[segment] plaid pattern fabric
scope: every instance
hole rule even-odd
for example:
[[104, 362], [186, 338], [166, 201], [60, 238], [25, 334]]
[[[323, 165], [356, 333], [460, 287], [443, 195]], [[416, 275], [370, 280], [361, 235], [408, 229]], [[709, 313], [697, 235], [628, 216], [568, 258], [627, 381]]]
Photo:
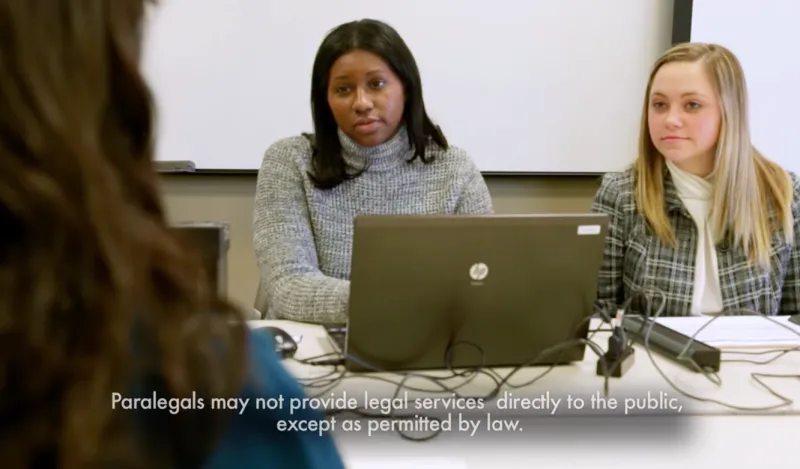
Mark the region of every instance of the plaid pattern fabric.
[[[636, 209], [634, 199], [634, 174], [632, 168], [623, 172], [606, 174], [592, 204], [592, 211], [609, 215], [609, 229], [598, 279], [598, 294], [595, 304], [595, 314], [613, 316], [618, 307], [629, 301], [627, 312], [635, 314], [654, 314], [662, 301], [660, 296], [651, 292], [661, 290], [667, 301], [659, 316], [686, 316], [691, 314], [691, 310], [698, 236], [696, 225], [681, 200], [668, 172], [665, 177], [665, 203], [677, 240], [677, 247], [673, 248], [662, 242], [647, 225]], [[800, 181], [795, 174], [791, 173], [794, 189], [793, 211], [795, 238], [794, 246], [785, 242], [782, 230], [773, 234], [770, 270], [749, 265], [745, 252], [724, 242], [717, 246], [717, 254], [721, 292], [725, 314], [760, 314], [764, 315], [797, 314], [800, 309]]]

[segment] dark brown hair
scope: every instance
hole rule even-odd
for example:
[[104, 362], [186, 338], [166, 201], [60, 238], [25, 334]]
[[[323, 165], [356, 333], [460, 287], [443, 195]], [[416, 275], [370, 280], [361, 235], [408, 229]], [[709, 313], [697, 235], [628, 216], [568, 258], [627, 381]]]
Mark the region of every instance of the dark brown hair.
[[[111, 408], [112, 392], [132, 398], [138, 386], [145, 397], [157, 390], [161, 397], [235, 396], [245, 376], [244, 331], [240, 313], [211, 289], [197, 259], [168, 226], [161, 204], [152, 162], [154, 114], [151, 95], [138, 67], [145, 0], [50, 0], [45, 4], [29, 0], [0, 1], [0, 287], [0, 452], [3, 469], [46, 467], [62, 468], [199, 466], [223, 425], [220, 415], [205, 411], [135, 413]], [[160, 435], [145, 443], [138, 435]], [[142, 429], [147, 421], [159, 423], [153, 429]]]
[[312, 69], [311, 106], [314, 127], [312, 167], [309, 176], [316, 188], [325, 190], [334, 188], [343, 182], [360, 176], [367, 168], [351, 168], [342, 156], [337, 125], [327, 100], [331, 67], [340, 57], [354, 50], [365, 50], [373, 53], [384, 59], [401, 81], [406, 99], [404, 104], [403, 123], [407, 127], [409, 142], [415, 150], [409, 162], [419, 159], [424, 163], [432, 163], [433, 157], [425, 150], [434, 144], [443, 149], [447, 149], [449, 144], [441, 128], [434, 123], [427, 113], [423, 97], [422, 80], [415, 58], [398, 32], [387, 23], [372, 19], [363, 19], [342, 24], [331, 30], [319, 46]]

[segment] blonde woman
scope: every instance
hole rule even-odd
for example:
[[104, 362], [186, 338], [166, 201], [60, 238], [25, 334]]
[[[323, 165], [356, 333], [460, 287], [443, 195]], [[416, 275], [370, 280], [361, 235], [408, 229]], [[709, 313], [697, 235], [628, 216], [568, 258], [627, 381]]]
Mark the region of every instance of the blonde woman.
[[734, 53], [719, 45], [692, 43], [673, 46], [654, 64], [647, 87], [643, 109], [638, 159], [626, 172], [605, 175], [593, 203], [593, 211], [609, 214], [610, 224], [599, 280], [595, 311], [606, 316], [625, 306], [630, 313], [650, 314], [663, 302], [662, 317], [710, 314], [796, 314], [800, 308], [800, 252], [796, 248], [800, 216], [800, 184], [797, 177], [760, 154], [750, 142], [746, 83], [742, 68]]

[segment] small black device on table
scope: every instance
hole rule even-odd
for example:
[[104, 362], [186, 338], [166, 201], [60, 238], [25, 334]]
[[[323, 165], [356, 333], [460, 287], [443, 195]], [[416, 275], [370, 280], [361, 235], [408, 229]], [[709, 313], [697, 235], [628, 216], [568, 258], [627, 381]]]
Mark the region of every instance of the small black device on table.
[[685, 367], [691, 371], [700, 372], [707, 371], [716, 372], [720, 371], [721, 357], [720, 349], [709, 345], [661, 324], [655, 320], [638, 315], [629, 315], [624, 317], [622, 324], [627, 336], [643, 346], [646, 336], [649, 349]]

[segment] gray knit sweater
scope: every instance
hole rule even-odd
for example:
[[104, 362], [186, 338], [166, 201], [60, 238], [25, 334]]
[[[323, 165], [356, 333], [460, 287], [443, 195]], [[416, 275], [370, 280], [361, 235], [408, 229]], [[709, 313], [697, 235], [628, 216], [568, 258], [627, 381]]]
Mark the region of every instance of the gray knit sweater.
[[345, 159], [360, 169], [368, 159], [370, 166], [365, 173], [330, 190], [317, 190], [307, 175], [311, 163], [312, 148], [307, 138], [299, 136], [282, 139], [270, 146], [265, 153], [257, 182], [254, 215], [254, 247], [269, 305], [268, 317], [317, 323], [345, 322], [347, 314], [354, 216], [365, 214], [484, 214], [493, 212], [491, 196], [479, 170], [464, 150], [451, 146], [446, 152], [434, 145], [427, 150], [436, 157], [433, 163], [425, 164], [418, 160], [408, 163], [413, 154], [405, 129], [389, 141], [376, 147], [362, 147], [339, 131]]

